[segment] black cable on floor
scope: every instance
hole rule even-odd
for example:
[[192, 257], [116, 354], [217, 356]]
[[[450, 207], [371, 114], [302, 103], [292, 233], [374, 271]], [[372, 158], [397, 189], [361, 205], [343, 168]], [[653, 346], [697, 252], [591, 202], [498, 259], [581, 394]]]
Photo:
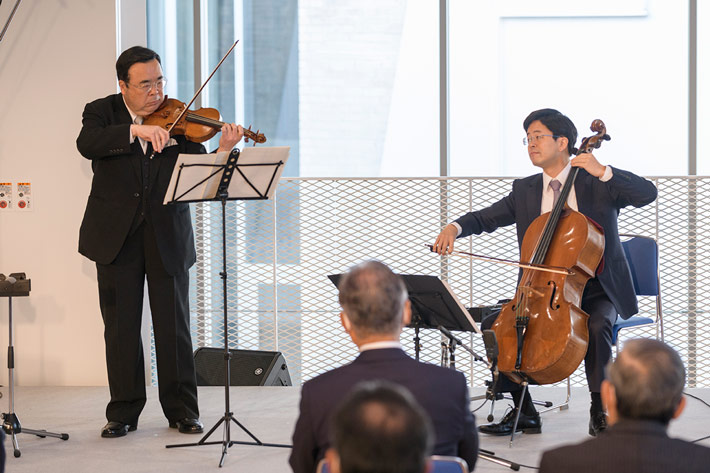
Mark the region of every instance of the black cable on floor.
[[[710, 404], [697, 396], [691, 394], [685, 391], [684, 390], [683, 394], [700, 402], [706, 406], [710, 408]], [[692, 440], [691, 443], [696, 443], [710, 438], [710, 435], [704, 437], [696, 439], [697, 440]]]

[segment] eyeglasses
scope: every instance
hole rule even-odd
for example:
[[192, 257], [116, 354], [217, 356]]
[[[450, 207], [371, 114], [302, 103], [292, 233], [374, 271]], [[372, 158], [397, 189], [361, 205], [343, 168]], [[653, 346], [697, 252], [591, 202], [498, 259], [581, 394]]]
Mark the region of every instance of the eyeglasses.
[[541, 135], [532, 135], [528, 137], [526, 137], [522, 139], [523, 145], [527, 146], [528, 145], [536, 142], [542, 138], [543, 137], [547, 136], [552, 137], [555, 139], [559, 138], [562, 135], [539, 134]]
[[158, 91], [162, 91], [167, 83], [167, 79], [163, 78], [153, 82], [145, 81], [140, 83], [139, 85], [132, 85], [126, 82], [126, 84], [131, 86], [139, 90], [144, 93], [147, 93], [154, 88]]

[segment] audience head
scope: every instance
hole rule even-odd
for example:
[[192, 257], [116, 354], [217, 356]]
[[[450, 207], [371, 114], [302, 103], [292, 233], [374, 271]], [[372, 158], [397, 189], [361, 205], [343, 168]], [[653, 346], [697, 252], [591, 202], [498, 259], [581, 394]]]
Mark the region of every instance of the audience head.
[[547, 108], [534, 111], [527, 116], [523, 123], [524, 131], [527, 132], [531, 124], [536, 121], [539, 121], [555, 135], [559, 137], [564, 137], [568, 139], [567, 150], [570, 155], [575, 154], [577, 150], [574, 145], [577, 139], [577, 129], [571, 120], [560, 112], [556, 110]]
[[409, 323], [411, 315], [407, 292], [402, 279], [391, 271], [385, 264], [377, 261], [366, 261], [351, 268], [339, 282], [339, 302], [343, 310], [341, 317], [344, 326], [356, 342], [375, 338], [384, 338], [399, 339], [399, 335], [403, 326]]
[[433, 444], [432, 428], [426, 414], [407, 390], [401, 386], [384, 381], [371, 381], [358, 384], [339, 406], [332, 417], [331, 446], [326, 455], [333, 473], [425, 473], [428, 469], [428, 460]]
[[667, 424], [670, 420], [679, 416], [683, 409], [685, 400], [682, 394], [685, 382], [685, 368], [679, 355], [665, 343], [651, 339], [636, 339], [626, 342], [619, 356], [607, 365], [607, 378], [602, 387], [602, 395], [608, 410], [610, 423], [616, 422], [619, 418], [655, 420]]

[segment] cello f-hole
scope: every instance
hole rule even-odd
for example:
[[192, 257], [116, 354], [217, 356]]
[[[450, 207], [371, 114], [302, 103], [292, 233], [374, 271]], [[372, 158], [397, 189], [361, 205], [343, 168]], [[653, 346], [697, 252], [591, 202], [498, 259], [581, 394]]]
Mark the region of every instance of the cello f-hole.
[[559, 304], [555, 305], [554, 302], [557, 292], [557, 284], [553, 281], [548, 281], [548, 285], [552, 285], [553, 286], [553, 290], [552, 290], [549, 302], [549, 306], [552, 310], [556, 310], [560, 308]]

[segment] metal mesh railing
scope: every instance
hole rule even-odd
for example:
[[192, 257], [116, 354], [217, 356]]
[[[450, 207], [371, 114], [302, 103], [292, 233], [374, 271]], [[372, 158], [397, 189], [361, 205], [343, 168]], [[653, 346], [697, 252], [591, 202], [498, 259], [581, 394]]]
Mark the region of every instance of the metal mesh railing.
[[[228, 325], [230, 348], [272, 350], [284, 353], [294, 385], [352, 360], [357, 350], [340, 327], [337, 291], [326, 275], [341, 273], [356, 263], [373, 258], [387, 263], [396, 273], [436, 275], [447, 281], [465, 306], [489, 305], [513, 294], [518, 269], [456, 257], [439, 258], [423, 246], [432, 243], [443, 225], [468, 211], [492, 204], [510, 191], [512, 178], [334, 179], [283, 178], [272, 201], [229, 202], [227, 215]], [[659, 190], [657, 202], [640, 209], [622, 209], [619, 222], [621, 232], [652, 236], [658, 239], [666, 341], [680, 352], [688, 366], [688, 386], [710, 387], [710, 325], [703, 321], [708, 309], [709, 273], [702, 270], [710, 256], [710, 217], [700, 209], [710, 207], [710, 178], [680, 177], [652, 178]], [[221, 209], [219, 204], [197, 204], [193, 210], [199, 261], [193, 269], [191, 309], [193, 316], [193, 339], [196, 346], [223, 346], [222, 281], [219, 276], [222, 263]], [[457, 242], [457, 249], [506, 258], [517, 258], [518, 252], [514, 225]], [[473, 386], [481, 386], [488, 374], [483, 363], [473, 363], [469, 354], [457, 350], [457, 368], [465, 372]], [[421, 359], [437, 364], [440, 360], [440, 336], [437, 332], [423, 330]], [[484, 354], [482, 342], [470, 334], [459, 334], [477, 353]], [[622, 332], [622, 337], [655, 335], [654, 327]], [[406, 329], [401, 339], [406, 350], [413, 354], [413, 330]], [[573, 385], [587, 385], [582, 366], [571, 376]], [[651, 309], [652, 301], [641, 301], [642, 311]]]

